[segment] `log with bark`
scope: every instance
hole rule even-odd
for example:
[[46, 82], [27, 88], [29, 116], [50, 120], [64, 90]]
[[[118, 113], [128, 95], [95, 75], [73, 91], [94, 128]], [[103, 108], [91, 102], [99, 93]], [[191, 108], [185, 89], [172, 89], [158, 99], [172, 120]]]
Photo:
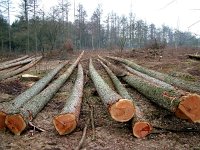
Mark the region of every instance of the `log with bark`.
[[193, 59], [200, 60], [200, 55], [194, 55], [190, 54], [187, 56], [191, 59]]
[[[135, 115], [132, 121], [132, 127], [133, 135], [138, 138], [143, 138], [150, 134], [152, 131], [152, 126], [149, 121], [145, 118], [145, 114], [144, 116], [142, 109], [138, 107], [138, 102], [134, 97], [132, 98], [129, 94], [125, 87], [122, 85], [120, 81], [110, 69], [109, 67], [110, 66], [115, 70], [117, 70], [118, 69], [114, 67], [116, 66], [112, 66], [112, 64], [108, 61], [99, 56], [100, 59], [103, 60], [101, 61], [100, 62], [105, 69], [112, 80], [115, 87], [118, 93], [124, 98], [128, 99], [133, 100], [135, 107], [135, 111], [136, 109]], [[108, 65], [107, 67], [102, 61], [105, 61], [104, 62]], [[126, 71], [123, 72], [126, 73]]]
[[[195, 123], [200, 123], [200, 96], [196, 94], [189, 93], [174, 89], [174, 90], [162, 87], [145, 80], [135, 75], [128, 73], [124, 77], [123, 75], [122, 79], [150, 100], [160, 106], [166, 109], [171, 112], [175, 113], [175, 115], [179, 118], [188, 120]], [[119, 70], [118, 71], [124, 72], [125, 71], [117, 69]]]
[[143, 67], [139, 65], [138, 65], [135, 63], [126, 59], [121, 58], [117, 57], [113, 57], [107, 56], [107, 57], [117, 61], [123, 63], [136, 70], [143, 73], [148, 75], [152, 77], [163, 81], [167, 83], [180, 88], [190, 92], [195, 92], [200, 93], [200, 84], [195, 83], [191, 82], [176, 78], [166, 74], [162, 73], [149, 69]]
[[123, 65], [129, 72], [138, 76], [144, 79], [145, 80], [146, 80], [153, 83], [154, 84], [155, 84], [164, 88], [175, 90], [174, 86], [171, 85], [158, 79], [154, 78], [149, 76], [134, 69], [128, 66], [123, 64]]
[[77, 78], [76, 80], [70, 96], [67, 100], [64, 107], [59, 115], [55, 116], [53, 119], [53, 123], [55, 128], [61, 136], [62, 135], [63, 135], [71, 133], [76, 127], [78, 123], [81, 106], [82, 99], [83, 93], [83, 84], [84, 80], [83, 69], [81, 65], [79, 63], [78, 68]]
[[7, 61], [0, 63], [0, 66], [2, 66], [6, 64], [9, 64], [17, 62], [25, 59], [29, 57], [30, 56], [27, 55], [23, 56], [19, 58], [12, 60]]
[[13, 67], [26, 64], [29, 63], [35, 59], [37, 58], [28, 58], [26, 59], [12, 63], [7, 64], [3, 64], [0, 66], [0, 70], [2, 70]]
[[135, 110], [132, 100], [126, 99], [124, 99], [118, 94], [109, 87], [101, 77], [93, 66], [92, 59], [91, 60], [90, 58], [89, 67], [90, 76], [101, 99], [108, 110], [112, 118], [117, 121], [121, 122], [125, 122], [130, 120], [134, 116]]
[[20, 108], [19, 113], [11, 114], [12, 115], [7, 115], [6, 118], [5, 122], [6, 126], [10, 129], [10, 131], [17, 135], [20, 135], [22, 131], [24, 131], [28, 126], [29, 122], [33, 121], [32, 120], [44, 107], [52, 98], [54, 95], [61, 87], [66, 81], [69, 77], [80, 60], [84, 52], [81, 53], [81, 54], [73, 64], [60, 76], [55, 80], [39, 94], [35, 96], [27, 102]]
[[22, 67], [11, 72], [7, 72], [6, 74], [0, 74], [0, 81], [4, 79], [6, 79], [14, 76], [30, 68], [39, 62], [42, 58], [42, 55], [41, 57], [37, 57], [37, 58], [33, 60], [29, 63]]
[[44, 89], [47, 85], [54, 77], [69, 61], [65, 61], [64, 63], [60, 64], [54, 69], [52, 70], [45, 76], [37, 82], [31, 87], [24, 92], [19, 95], [14, 99], [8, 103], [2, 103], [0, 106], [0, 119], [3, 120], [4, 118], [4, 121], [0, 122], [0, 130], [6, 129], [5, 128], [5, 115], [8, 114], [13, 114], [18, 112], [20, 107], [34, 96], [36, 95]]

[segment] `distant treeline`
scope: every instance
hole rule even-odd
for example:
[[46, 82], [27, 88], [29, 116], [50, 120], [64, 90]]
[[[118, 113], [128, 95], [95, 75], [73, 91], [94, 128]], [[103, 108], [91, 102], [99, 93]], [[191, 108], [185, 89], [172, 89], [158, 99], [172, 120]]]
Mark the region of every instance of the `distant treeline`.
[[103, 12], [102, 8], [99, 4], [89, 20], [87, 18], [87, 13], [82, 4], [79, 4], [75, 11], [75, 18], [73, 22], [68, 20], [69, 14], [69, 9], [74, 9], [69, 2], [64, 3], [63, 1], [56, 6], [52, 7], [48, 13], [48, 14], [40, 9], [40, 5], [37, 0], [22, 0], [20, 7], [21, 11], [19, 12], [18, 19], [10, 25], [10, 14], [9, 12], [12, 7], [12, 0], [1, 1], [0, 10], [0, 38], [1, 52], [19, 52], [40, 51], [56, 49], [70, 49], [68, 50], [77, 49], [118, 49], [131, 48], [129, 49], [138, 48], [163, 48], [168, 46], [171, 47], [190, 47], [197, 48], [199, 39], [196, 36], [189, 32], [183, 32], [178, 30], [174, 30], [164, 24], [161, 28], [157, 28], [154, 24], [148, 24], [142, 20], [136, 20], [134, 13], [131, 13], [127, 16], [119, 16], [114, 12], [108, 13], [106, 19], [102, 17]]

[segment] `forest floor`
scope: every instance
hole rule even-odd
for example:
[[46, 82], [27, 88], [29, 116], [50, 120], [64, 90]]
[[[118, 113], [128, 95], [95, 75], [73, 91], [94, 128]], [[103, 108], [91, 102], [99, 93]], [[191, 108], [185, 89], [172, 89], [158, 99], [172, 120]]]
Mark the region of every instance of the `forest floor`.
[[[33, 132], [29, 129], [22, 133], [21, 136], [16, 136], [7, 130], [1, 133], [0, 134], [0, 150], [10, 149], [37, 150], [35, 149], [46, 150], [70, 150], [75, 148], [78, 144], [80, 140], [87, 121], [90, 117], [91, 109], [90, 104], [94, 109], [95, 140], [93, 137], [93, 131], [90, 123], [88, 127], [85, 141], [82, 148], [84, 149], [109, 150], [131, 150], [136, 149], [147, 150], [156, 149], [160, 150], [167, 149], [187, 150], [189, 149], [200, 150], [200, 125], [191, 123], [178, 119], [171, 113], [163, 109], [152, 103], [132, 88], [128, 86], [126, 86], [129, 92], [139, 103], [144, 110], [144, 112], [148, 120], [150, 120], [153, 126], [161, 128], [175, 130], [170, 132], [162, 132], [162, 130], [154, 130], [154, 133], [142, 139], [135, 138], [132, 134], [131, 123], [119, 123], [112, 120], [98, 95], [95, 91], [95, 87], [89, 77], [88, 66], [88, 60], [91, 56], [94, 61], [94, 65], [97, 70], [109, 85], [113, 88], [112, 82], [101, 65], [95, 59], [98, 55], [105, 56], [117, 56], [127, 58], [134, 61], [143, 66], [187, 80], [200, 83], [200, 61], [192, 60], [187, 58], [186, 54], [197, 52], [194, 50], [183, 50], [165, 49], [162, 54], [162, 59], [158, 56], [152, 56], [151, 52], [142, 50], [128, 51], [121, 53], [117, 51], [86, 51], [81, 61], [84, 68], [85, 80], [83, 101], [80, 116], [79, 123], [76, 129], [70, 135], [60, 136], [55, 129], [52, 122], [52, 118], [61, 111], [70, 93], [76, 78], [77, 68], [73, 73], [62, 88], [57, 93], [54, 97], [36, 117], [33, 121], [34, 125], [44, 129], [44, 132]], [[62, 52], [53, 52], [48, 54], [34, 67], [33, 67], [24, 73], [28, 73], [35, 74], [42, 77], [52, 68], [53, 68], [60, 62], [69, 59], [71, 63], [75, 60], [80, 52], [76, 52], [69, 54]], [[0, 83], [0, 94], [5, 94], [9, 95], [11, 99], [15, 97], [24, 91], [34, 83], [33, 81], [27, 81], [21, 80], [19, 77], [6, 80]], [[177, 130], [187, 128], [193, 128], [199, 130], [195, 132], [180, 132]], [[65, 71], [70, 64], [68, 64], [59, 74]], [[1, 57], [2, 61], [11, 58], [5, 58]]]

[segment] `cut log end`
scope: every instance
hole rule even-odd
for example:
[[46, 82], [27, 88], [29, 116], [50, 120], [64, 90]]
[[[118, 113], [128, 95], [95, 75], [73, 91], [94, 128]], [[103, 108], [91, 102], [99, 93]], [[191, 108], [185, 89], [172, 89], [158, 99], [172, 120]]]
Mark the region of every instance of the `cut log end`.
[[152, 132], [153, 128], [150, 123], [141, 121], [138, 122], [134, 123], [136, 124], [133, 124], [132, 128], [133, 132], [133, 135], [138, 138], [143, 138], [150, 134]]
[[115, 120], [119, 122], [126, 122], [133, 118], [133, 117], [135, 113], [135, 109], [134, 105], [132, 101], [127, 99], [120, 99], [120, 100], [112, 105], [111, 106], [109, 112], [110, 110], [111, 117]]
[[6, 129], [5, 119], [6, 119], [7, 114], [3, 112], [0, 112], [0, 131], [2, 131]]
[[200, 96], [196, 94], [189, 94], [187, 95], [182, 97], [178, 107], [175, 113], [176, 116], [182, 119], [186, 119], [195, 123], [200, 123]]
[[54, 117], [53, 122], [54, 125], [59, 134], [62, 135], [68, 134], [70, 133], [75, 129], [77, 125], [76, 118], [74, 114], [61, 114], [59, 115]]
[[23, 118], [20, 114], [16, 114], [12, 115], [8, 115], [6, 118], [5, 123], [10, 130], [12, 132], [16, 135], [20, 135], [21, 133], [26, 127], [27, 126], [26, 123]]

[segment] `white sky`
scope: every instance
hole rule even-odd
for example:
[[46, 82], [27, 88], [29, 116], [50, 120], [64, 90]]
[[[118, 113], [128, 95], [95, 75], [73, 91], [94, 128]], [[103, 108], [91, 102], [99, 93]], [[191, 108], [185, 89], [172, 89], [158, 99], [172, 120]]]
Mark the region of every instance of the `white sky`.
[[[104, 17], [109, 13], [113, 11], [117, 13], [119, 15], [128, 15], [131, 10], [135, 15], [137, 20], [141, 19], [147, 22], [148, 24], [153, 23], [158, 27], [159, 27], [163, 24], [167, 25], [173, 28], [173, 29], [178, 28], [183, 31], [189, 31], [200, 35], [200, 22], [195, 25], [191, 26], [191, 25], [199, 20], [200, 20], [200, 5], [200, 0], [75, 0], [76, 2], [76, 7], [79, 3], [83, 4], [84, 7], [87, 12], [89, 19], [93, 12], [96, 8], [98, 4], [101, 4], [103, 9], [103, 15]], [[55, 6], [57, 4], [57, 0], [40, 0], [38, 1], [42, 1], [44, 9], [47, 11], [51, 6]], [[69, 13], [71, 19], [73, 19], [73, 10], [74, 0], [68, 0], [71, 4], [71, 9]], [[16, 3], [20, 2], [20, 0], [15, 0], [15, 4]], [[132, 4], [132, 10], [131, 7], [131, 2]], [[199, 9], [199, 10], [193, 10], [195, 9]]]

